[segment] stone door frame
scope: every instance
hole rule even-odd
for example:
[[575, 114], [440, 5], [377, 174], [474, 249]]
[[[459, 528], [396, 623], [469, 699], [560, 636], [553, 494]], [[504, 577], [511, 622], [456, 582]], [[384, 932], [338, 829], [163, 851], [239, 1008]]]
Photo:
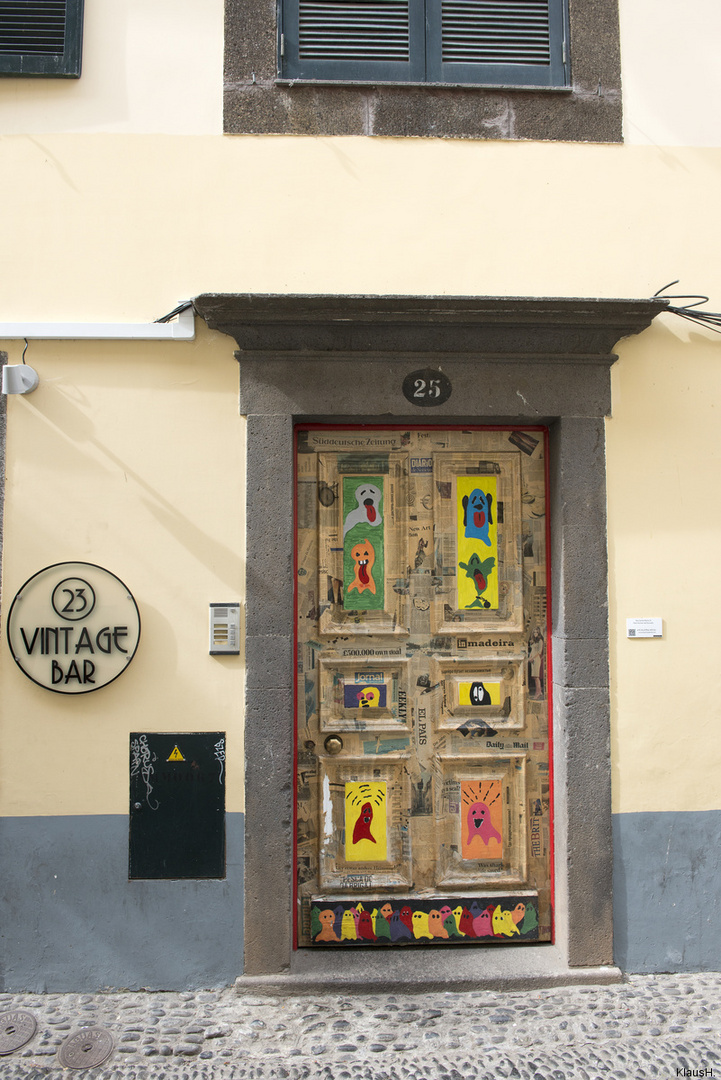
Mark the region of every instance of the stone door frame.
[[[247, 518], [245, 776], [246, 812], [243, 987], [261, 986], [291, 992], [316, 988], [353, 990], [495, 987], [509, 989], [557, 983], [611, 981], [621, 976], [613, 964], [610, 730], [607, 601], [605, 418], [611, 411], [610, 369], [618, 339], [642, 331], [668, 304], [662, 300], [616, 300], [207, 294], [193, 302], [209, 326], [236, 338], [240, 368], [240, 413], [247, 417]], [[474, 949], [352, 950], [294, 949], [292, 940], [293, 852], [293, 428], [297, 422], [436, 425], [543, 424], [550, 430], [553, 701], [555, 801], [555, 943]], [[402, 396], [402, 381], [409, 372], [426, 367], [440, 368], [451, 380], [454, 393], [436, 409], [413, 406]]]

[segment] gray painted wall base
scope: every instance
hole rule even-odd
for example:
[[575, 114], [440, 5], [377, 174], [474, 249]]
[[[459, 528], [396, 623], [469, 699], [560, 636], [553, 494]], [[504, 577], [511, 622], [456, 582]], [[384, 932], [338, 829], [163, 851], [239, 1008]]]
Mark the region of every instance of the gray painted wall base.
[[721, 811], [639, 813], [613, 815], [614, 865], [614, 960], [625, 971], [631, 973], [721, 971]]
[[128, 819], [126, 815], [2, 818], [0, 822], [0, 864], [3, 869], [3, 887], [0, 899], [0, 988], [4, 991], [81, 992], [115, 988], [161, 990], [199, 989], [231, 985], [242, 969], [243, 885], [243, 814], [227, 814], [227, 879], [199, 881], [128, 881]]

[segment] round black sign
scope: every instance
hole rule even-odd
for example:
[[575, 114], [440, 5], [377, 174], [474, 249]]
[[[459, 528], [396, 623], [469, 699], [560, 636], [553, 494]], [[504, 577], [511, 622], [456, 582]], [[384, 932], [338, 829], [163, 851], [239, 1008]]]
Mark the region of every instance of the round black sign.
[[448, 377], [439, 369], [426, 368], [412, 372], [405, 377], [402, 387], [403, 396], [412, 404], [423, 407], [429, 407], [441, 405], [448, 400], [452, 392], [452, 386]]

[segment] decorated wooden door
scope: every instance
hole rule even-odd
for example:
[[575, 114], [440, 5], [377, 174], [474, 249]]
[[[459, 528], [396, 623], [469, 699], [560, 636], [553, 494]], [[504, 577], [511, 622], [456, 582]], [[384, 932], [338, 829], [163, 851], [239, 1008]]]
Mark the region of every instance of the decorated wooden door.
[[552, 939], [551, 810], [548, 679], [546, 432], [542, 429], [303, 428], [297, 431], [297, 853], [297, 943], [309, 947], [496, 945]]

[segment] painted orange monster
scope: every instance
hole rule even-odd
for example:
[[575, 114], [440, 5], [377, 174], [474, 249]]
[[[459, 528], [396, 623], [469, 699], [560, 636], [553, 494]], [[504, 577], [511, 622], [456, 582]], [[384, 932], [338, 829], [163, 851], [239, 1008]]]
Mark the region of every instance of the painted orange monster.
[[354, 589], [361, 593], [368, 588], [375, 595], [376, 587], [372, 573], [375, 557], [375, 551], [372, 544], [366, 539], [351, 548], [351, 556], [354, 562], [354, 578], [347, 590], [348, 594]]

